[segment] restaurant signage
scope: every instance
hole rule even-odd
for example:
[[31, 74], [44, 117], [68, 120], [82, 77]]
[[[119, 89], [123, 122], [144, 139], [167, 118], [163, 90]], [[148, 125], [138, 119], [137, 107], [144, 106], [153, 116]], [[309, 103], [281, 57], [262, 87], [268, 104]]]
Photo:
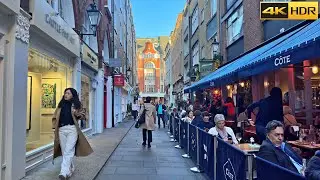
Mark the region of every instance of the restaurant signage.
[[125, 75], [122, 74], [118, 75], [114, 75], [114, 86], [118, 86], [123, 87], [125, 85], [124, 76]]
[[291, 62], [290, 55], [288, 55], [283, 57], [281, 56], [279, 57], [274, 60], [274, 65], [276, 66], [288, 64]]

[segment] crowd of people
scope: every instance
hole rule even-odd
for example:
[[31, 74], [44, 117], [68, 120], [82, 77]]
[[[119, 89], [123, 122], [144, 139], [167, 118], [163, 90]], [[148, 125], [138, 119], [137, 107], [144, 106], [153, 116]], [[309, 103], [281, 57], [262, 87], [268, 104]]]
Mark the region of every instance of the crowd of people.
[[[140, 115], [145, 107], [150, 111], [148, 114], [149, 121], [155, 125], [158, 121], [158, 128], [166, 127], [169, 111], [171, 116], [181, 119], [231, 144], [244, 143], [237, 140], [236, 136], [243, 136], [244, 127], [249, 126], [254, 126], [256, 135], [256, 143], [260, 144], [260, 149], [257, 155], [264, 159], [290, 170], [304, 175], [310, 180], [320, 179], [320, 151], [317, 151], [307, 164], [304, 164], [298, 148], [291, 147], [286, 141], [299, 139], [298, 131], [301, 124], [298, 124], [293, 113], [288, 104], [288, 100], [282, 97], [282, 92], [280, 88], [274, 87], [270, 92], [270, 96], [267, 97], [246, 107], [236, 108], [232, 98], [228, 97], [223, 101], [214, 101], [210, 104], [206, 100], [204, 104], [200, 104], [197, 100], [193, 105], [190, 101], [183, 105], [181, 105], [176, 108], [167, 107], [161, 100], [155, 104], [149, 97], [140, 107]], [[143, 127], [143, 145], [146, 145], [146, 132], [148, 132], [148, 146], [151, 147], [152, 137], [152, 130], [154, 130], [154, 126], [150, 127]], [[246, 139], [242, 138], [243, 142]]]

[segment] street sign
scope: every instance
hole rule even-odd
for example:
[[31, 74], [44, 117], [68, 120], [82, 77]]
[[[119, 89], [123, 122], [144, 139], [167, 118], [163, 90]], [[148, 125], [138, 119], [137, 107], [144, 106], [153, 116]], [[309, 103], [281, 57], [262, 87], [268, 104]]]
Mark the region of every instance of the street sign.
[[122, 67], [122, 60], [118, 58], [109, 58], [109, 67]]

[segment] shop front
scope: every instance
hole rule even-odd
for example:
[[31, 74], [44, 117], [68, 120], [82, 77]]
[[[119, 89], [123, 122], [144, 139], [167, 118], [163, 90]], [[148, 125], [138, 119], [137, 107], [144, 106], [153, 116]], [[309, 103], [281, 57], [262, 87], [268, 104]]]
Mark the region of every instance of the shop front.
[[82, 43], [82, 50], [81, 73], [81, 100], [83, 107], [86, 111], [86, 120], [80, 120], [80, 124], [79, 124], [82, 130], [88, 134], [92, 134], [96, 133], [96, 129], [95, 129], [97, 122], [96, 112], [98, 108], [97, 107], [97, 90], [96, 92], [98, 82], [96, 79], [96, 77], [98, 73], [98, 58], [96, 54], [93, 50], [89, 48], [89, 46], [84, 43]]
[[30, 30], [30, 40], [28, 56], [27, 91], [26, 125], [25, 129], [26, 133], [26, 170], [28, 171], [42, 163], [51, 159], [53, 147], [53, 142], [54, 136], [52, 126], [52, 117], [54, 112], [63, 96], [65, 88], [73, 87], [80, 92], [80, 85], [79, 80], [81, 76], [79, 67], [80, 59], [80, 48], [79, 37], [67, 23], [59, 16], [49, 13], [54, 11], [52, 7], [45, 1], [32, 1], [30, 4], [30, 10], [33, 15]]
[[114, 75], [114, 95], [114, 124], [116, 124], [122, 122], [123, 118], [123, 104], [124, 104], [123, 100], [122, 96], [123, 98], [122, 90], [125, 84], [125, 78], [123, 74], [118, 74]]
[[[318, 70], [320, 55], [320, 20], [312, 22], [303, 22], [283, 33], [269, 40], [250, 51], [242, 55], [232, 62], [228, 63], [202, 79], [190, 87], [185, 88], [185, 92], [190, 92], [205, 88], [216, 87], [221, 87], [227, 96], [231, 96], [235, 93], [239, 95], [244, 94], [252, 93], [252, 101], [256, 101], [269, 95], [269, 91], [274, 87], [281, 87], [285, 103], [289, 104], [299, 123], [309, 125], [314, 124], [320, 116], [319, 105], [319, 96], [320, 78]], [[245, 97], [245, 99], [251, 100]]]

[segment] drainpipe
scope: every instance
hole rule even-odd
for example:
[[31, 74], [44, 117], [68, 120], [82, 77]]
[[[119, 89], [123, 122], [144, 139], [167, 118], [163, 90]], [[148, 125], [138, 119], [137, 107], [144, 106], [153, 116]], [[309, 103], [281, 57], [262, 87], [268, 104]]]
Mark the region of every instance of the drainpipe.
[[[112, 43], [111, 41], [112, 45], [112, 49], [111, 56], [113, 59], [115, 56], [114, 51], [115, 47], [114, 28], [114, 2], [116, 1], [112, 0], [111, 0], [112, 2], [111, 15], [112, 13], [112, 25], [111, 29], [112, 33]], [[114, 68], [111, 69], [112, 73], [111, 71], [112, 79], [112, 127], [115, 127], [115, 123], [114, 120], [115, 122], [114, 115], [115, 115], [114, 108], [114, 93], [115, 89], [113, 88], [115, 88], [114, 83]]]

